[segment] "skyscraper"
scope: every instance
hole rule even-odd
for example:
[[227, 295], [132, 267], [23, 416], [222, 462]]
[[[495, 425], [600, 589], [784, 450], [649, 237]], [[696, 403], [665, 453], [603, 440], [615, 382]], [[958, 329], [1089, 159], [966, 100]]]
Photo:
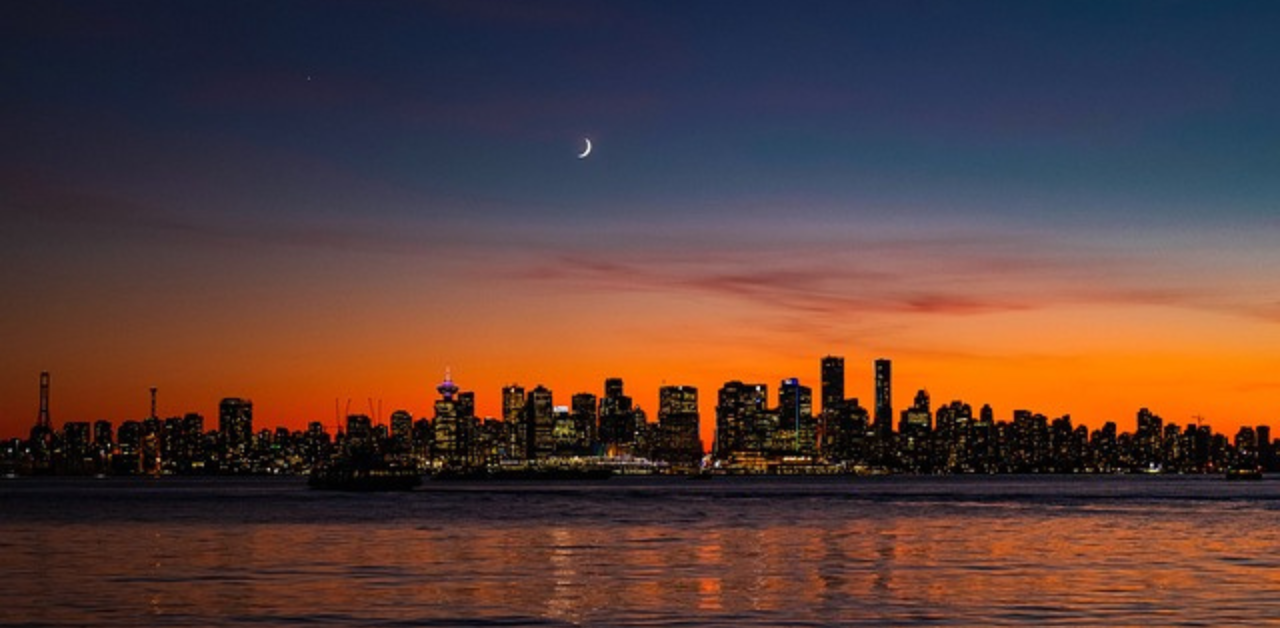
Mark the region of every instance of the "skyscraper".
[[463, 465], [469, 464], [472, 458], [474, 406], [474, 392], [459, 393], [460, 389], [452, 380], [450, 374], [447, 370], [445, 380], [435, 388], [441, 396], [434, 404], [435, 414], [433, 418], [435, 451], [447, 463]]
[[812, 404], [812, 392], [809, 387], [801, 385], [797, 378], [782, 380], [779, 390], [779, 406], [777, 411], [781, 428], [791, 430], [794, 436], [793, 449], [796, 453], [812, 453], [816, 447], [816, 431], [813, 419]]
[[844, 358], [836, 356], [827, 356], [821, 359], [821, 413], [830, 414], [844, 403], [845, 376], [844, 371]]
[[750, 384], [735, 380], [725, 383], [719, 390], [716, 411], [716, 430], [713, 451], [719, 457], [726, 457], [738, 452], [762, 450], [764, 438], [762, 420], [767, 410], [767, 387], [763, 384]]
[[237, 398], [224, 398], [219, 404], [219, 429], [228, 452], [244, 453], [251, 446], [253, 432], [252, 417], [252, 400]]
[[525, 410], [527, 418], [528, 436], [528, 450], [527, 457], [531, 459], [546, 458], [553, 454], [555, 445], [553, 433], [555, 419], [552, 392], [544, 386], [540, 385], [528, 393]]
[[688, 464], [696, 463], [702, 453], [702, 445], [699, 435], [700, 420], [698, 410], [698, 393], [696, 388], [691, 386], [665, 386], [660, 389], [659, 412], [659, 427], [662, 433], [665, 447], [672, 461]]
[[363, 414], [354, 414], [346, 416], [346, 436], [348, 444], [355, 444], [366, 445], [373, 435], [373, 420], [369, 415]]
[[902, 412], [899, 423], [899, 432], [904, 434], [911, 432], [917, 436], [929, 433], [932, 427], [931, 402], [928, 390], [921, 389], [916, 393], [913, 405]]
[[391, 427], [391, 436], [397, 447], [403, 450], [408, 450], [412, 445], [412, 436], [413, 416], [406, 410], [396, 410], [390, 415]]
[[610, 455], [629, 453], [635, 441], [637, 422], [631, 399], [623, 393], [623, 380], [619, 378], [610, 378], [605, 380], [605, 396], [600, 400], [599, 423], [599, 438], [606, 452]]
[[575, 430], [581, 432], [585, 444], [591, 446], [598, 442], [598, 403], [596, 395], [592, 393], [582, 392], [574, 395], [571, 399], [571, 411], [575, 424]]
[[524, 388], [515, 384], [511, 384], [502, 388], [503, 418], [509, 439], [508, 448], [509, 455], [516, 458], [525, 457], [529, 449], [527, 419], [525, 414], [526, 394]]
[[892, 422], [893, 418], [891, 380], [891, 360], [882, 358], [875, 360], [875, 398], [874, 429], [877, 434], [883, 437], [892, 433]]

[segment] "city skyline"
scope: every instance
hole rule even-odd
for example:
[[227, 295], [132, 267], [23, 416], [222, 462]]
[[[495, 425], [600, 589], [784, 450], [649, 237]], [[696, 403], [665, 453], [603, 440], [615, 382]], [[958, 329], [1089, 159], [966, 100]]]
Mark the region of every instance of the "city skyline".
[[[496, 420], [513, 425], [523, 418], [526, 404], [539, 407], [548, 422], [555, 413], [578, 414], [586, 401], [595, 417], [591, 430], [594, 438], [610, 441], [608, 433], [635, 428], [609, 427], [610, 415], [626, 416], [642, 425], [657, 426], [674, 406], [698, 425], [691, 437], [701, 439], [703, 453], [714, 453], [715, 445], [723, 439], [720, 412], [726, 403], [725, 391], [740, 391], [753, 407], [774, 411], [784, 423], [794, 414], [796, 441], [801, 441], [801, 420], [814, 420], [816, 425], [850, 409], [862, 413], [867, 438], [908, 435], [913, 422], [922, 422], [926, 431], [933, 430], [933, 396], [927, 387], [913, 389], [910, 402], [898, 405], [888, 393], [893, 389], [892, 359], [875, 358], [869, 396], [840, 396], [852, 388], [845, 377], [845, 357], [829, 354], [820, 358], [818, 387], [804, 384], [809, 380], [790, 376], [771, 383], [743, 378], [726, 379], [712, 389], [719, 394], [699, 394], [700, 386], [663, 381], [653, 394], [658, 401], [650, 407], [636, 401], [641, 396], [620, 377], [605, 377], [599, 389], [579, 389], [556, 397], [555, 389], [539, 383], [527, 387], [519, 382], [504, 383], [495, 400], [478, 404], [476, 390], [459, 386], [447, 368], [442, 379], [430, 389], [437, 395], [427, 400], [422, 411], [389, 404], [384, 411], [383, 398], [335, 398], [331, 416], [309, 418], [298, 424], [268, 418], [272, 429], [308, 430], [320, 426], [340, 434], [354, 417], [362, 417], [369, 427], [392, 428], [398, 417], [417, 420], [455, 415], [455, 403], [466, 409], [461, 414], [482, 422]], [[1126, 416], [1090, 422], [1069, 412], [1049, 413], [1030, 405], [996, 410], [989, 402], [962, 397], [936, 398], [938, 409], [961, 405], [980, 408], [984, 418], [997, 422], [1014, 422], [1020, 415], [1069, 420], [1073, 424], [1096, 432], [1109, 423], [1122, 430], [1131, 421], [1137, 431], [1144, 431], [1144, 417], [1163, 417], [1144, 403]], [[147, 388], [150, 412], [135, 416], [83, 418], [53, 421], [50, 400], [53, 375], [45, 370], [39, 374], [36, 420], [28, 427], [56, 433], [65, 424], [121, 423], [206, 416], [200, 409], [158, 410], [158, 387]], [[242, 420], [228, 419], [228, 408], [246, 408], [252, 417], [253, 398], [246, 396], [220, 396], [216, 402], [217, 432], [232, 435], [236, 442], [248, 442], [255, 434]], [[1261, 415], [1256, 420], [1229, 424], [1230, 429], [1269, 429], [1270, 421]], [[1184, 422], [1173, 418], [1168, 424], [1218, 428], [1203, 415], [1194, 415]], [[0, 434], [0, 439], [22, 440], [36, 432], [29, 431], [11, 435]], [[501, 411], [487, 414], [484, 409], [497, 403]], [[805, 434], [809, 440], [820, 440], [819, 434]], [[244, 410], [236, 409], [231, 416], [239, 416]]]
[[1003, 416], [1021, 407], [1090, 425], [1125, 424], [1141, 406], [1183, 425], [1202, 417], [1223, 433], [1264, 422], [1280, 393], [1280, 247], [1280, 152], [1279, 6], [1252, 2], [637, 2], [580, 2], [194, 3], [17, 2], [0, 10], [0, 42], [8, 95], [0, 105], [0, 291], [5, 295], [0, 366], [0, 434], [24, 436], [36, 418], [35, 374], [53, 372], [52, 422], [143, 419], [156, 386], [161, 410], [215, 415], [219, 398], [253, 398], [258, 416], [295, 429], [332, 416], [335, 398], [429, 415], [445, 368], [476, 395], [478, 415], [503, 417], [502, 386], [547, 386], [563, 401], [619, 376], [638, 405], [655, 416], [663, 384], [697, 386], [705, 441], [717, 389], [730, 377], [771, 386], [795, 376], [820, 398], [819, 356], [845, 356], [846, 393], [874, 411], [874, 359], [892, 358], [892, 426], [922, 388], [937, 402], [990, 403]]
[[876, 359], [876, 402], [870, 411], [855, 397], [844, 397], [843, 356], [822, 357], [821, 407], [814, 406], [814, 390], [795, 377], [782, 380], [771, 404], [767, 384], [728, 380], [716, 391], [710, 443], [700, 435], [699, 389], [684, 385], [663, 385], [655, 420], [631, 399], [621, 378], [605, 379], [603, 394], [575, 392], [569, 405], [557, 403], [552, 389], [511, 385], [502, 388], [503, 418], [478, 416], [475, 392], [462, 389], [446, 371], [430, 416], [395, 408], [384, 422], [381, 406], [370, 399], [368, 413], [335, 404], [333, 433], [320, 421], [309, 422], [305, 430], [255, 423], [252, 399], [225, 397], [218, 403], [217, 428], [206, 430], [204, 416], [195, 412], [160, 418], [153, 386], [149, 416], [142, 420], [52, 423], [49, 411], [51, 376], [45, 371], [39, 377], [40, 412], [29, 438], [0, 439], [0, 470], [6, 475], [266, 475], [311, 473], [313, 481], [335, 481], [356, 464], [380, 463], [419, 476], [424, 473], [444, 479], [490, 479], [520, 475], [592, 473], [600, 480], [615, 472], [740, 475], [995, 474], [1018, 473], [1227, 473], [1229, 479], [1254, 478], [1277, 469], [1276, 445], [1269, 424], [1242, 425], [1233, 436], [1216, 431], [1199, 417], [1184, 426], [1144, 407], [1135, 412], [1132, 432], [1111, 421], [1092, 429], [1068, 415], [1052, 417], [1025, 407], [999, 417], [991, 405], [955, 400], [935, 404], [927, 390], [918, 390], [910, 406], [900, 410], [895, 431], [886, 394], [892, 388], [890, 359]]

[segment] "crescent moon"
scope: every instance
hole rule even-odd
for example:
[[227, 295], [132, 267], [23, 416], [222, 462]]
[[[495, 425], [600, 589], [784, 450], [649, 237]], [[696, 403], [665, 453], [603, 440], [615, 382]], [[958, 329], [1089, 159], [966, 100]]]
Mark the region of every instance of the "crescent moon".
[[592, 144], [590, 138], [584, 138], [585, 144], [585, 148], [583, 152], [577, 155], [578, 159], [583, 159], [587, 157], [592, 151]]

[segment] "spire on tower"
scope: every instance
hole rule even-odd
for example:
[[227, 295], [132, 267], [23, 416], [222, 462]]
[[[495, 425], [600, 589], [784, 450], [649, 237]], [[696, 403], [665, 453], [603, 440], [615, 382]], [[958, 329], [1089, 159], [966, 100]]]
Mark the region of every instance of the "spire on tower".
[[40, 373], [40, 387], [39, 410], [36, 426], [52, 432], [52, 427], [49, 409], [50, 374], [46, 371]]
[[451, 377], [451, 369], [447, 367], [444, 380], [441, 384], [437, 386], [437, 391], [447, 400], [451, 400], [455, 394], [459, 392], [459, 387], [454, 384]]

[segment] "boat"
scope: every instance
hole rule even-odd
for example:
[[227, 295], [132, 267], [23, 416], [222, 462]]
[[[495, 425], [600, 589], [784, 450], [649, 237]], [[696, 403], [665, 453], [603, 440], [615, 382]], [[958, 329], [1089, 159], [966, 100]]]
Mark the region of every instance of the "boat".
[[1232, 466], [1227, 469], [1225, 478], [1229, 481], [1248, 480], [1258, 480], [1262, 479], [1262, 472], [1260, 468], [1256, 466]]
[[433, 480], [448, 481], [452, 480], [497, 481], [555, 481], [578, 480], [606, 480], [613, 476], [613, 470], [606, 467], [554, 466], [522, 466], [498, 466], [467, 468], [442, 468], [432, 475]]
[[606, 480], [613, 476], [613, 471], [607, 468], [591, 467], [533, 467], [531, 468], [499, 468], [490, 470], [490, 479], [499, 480], [543, 480], [552, 481], [575, 480]]
[[375, 458], [345, 458], [339, 459], [313, 469], [307, 483], [313, 489], [358, 492], [407, 491], [422, 485], [422, 475], [415, 467], [398, 465]]

